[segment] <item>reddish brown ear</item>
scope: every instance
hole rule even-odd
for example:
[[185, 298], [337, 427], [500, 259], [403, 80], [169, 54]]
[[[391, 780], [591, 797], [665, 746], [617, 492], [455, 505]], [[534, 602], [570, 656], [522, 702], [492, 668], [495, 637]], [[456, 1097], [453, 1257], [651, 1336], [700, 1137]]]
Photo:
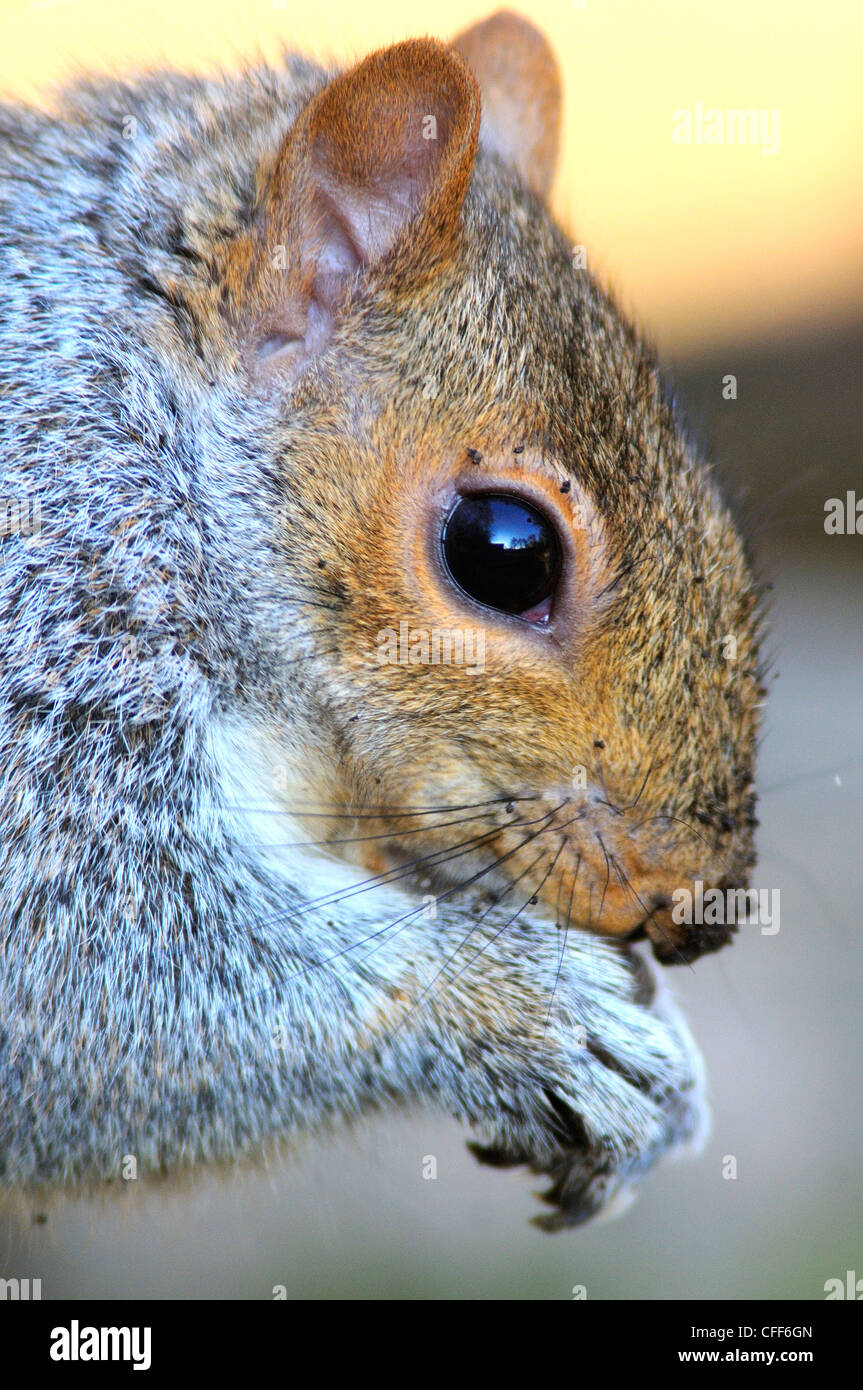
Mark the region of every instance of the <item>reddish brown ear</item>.
[[402, 43], [376, 53], [328, 84], [308, 105], [285, 140], [267, 180], [259, 210], [244, 313], [253, 361], [294, 377], [327, 346], [341, 302], [358, 272], [391, 257], [393, 272], [405, 279], [430, 273], [450, 248], [474, 162], [479, 126], [479, 95], [476, 83], [463, 61], [447, 47], [429, 39]]
[[452, 45], [462, 55], [479, 81], [483, 99], [480, 143], [515, 168], [522, 179], [540, 197], [546, 199], [551, 187], [558, 159], [562, 106], [562, 85], [556, 57], [544, 36], [528, 21], [510, 11], [502, 11], [466, 30]]

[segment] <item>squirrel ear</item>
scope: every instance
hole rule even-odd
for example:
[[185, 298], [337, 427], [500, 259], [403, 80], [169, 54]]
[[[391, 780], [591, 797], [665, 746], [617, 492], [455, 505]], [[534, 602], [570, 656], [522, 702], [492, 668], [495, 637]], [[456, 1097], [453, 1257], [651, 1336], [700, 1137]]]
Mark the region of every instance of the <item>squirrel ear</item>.
[[257, 362], [295, 376], [328, 345], [340, 304], [358, 273], [387, 259], [402, 285], [430, 274], [451, 245], [475, 159], [479, 125], [479, 91], [465, 63], [446, 46], [433, 40], [406, 41], [374, 54], [334, 79], [310, 101], [285, 139], [267, 179], [257, 214], [244, 309]]
[[461, 54], [478, 79], [482, 94], [482, 117], [480, 144], [514, 167], [523, 181], [543, 200], [547, 197], [553, 180], [558, 156], [562, 108], [562, 84], [557, 60], [544, 35], [522, 16], [503, 10], [468, 29], [454, 41], [453, 47]]

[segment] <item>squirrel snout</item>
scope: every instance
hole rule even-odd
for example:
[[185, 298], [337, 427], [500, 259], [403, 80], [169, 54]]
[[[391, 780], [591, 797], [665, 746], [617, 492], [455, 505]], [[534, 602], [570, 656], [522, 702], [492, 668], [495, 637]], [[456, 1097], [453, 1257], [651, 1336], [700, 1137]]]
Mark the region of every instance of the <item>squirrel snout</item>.
[[664, 964], [688, 964], [705, 954], [715, 951], [730, 942], [737, 926], [729, 921], [713, 922], [689, 922], [677, 920], [680, 914], [668, 899], [664, 897], [658, 900], [650, 915], [633, 935], [637, 939], [643, 932], [650, 942], [657, 960]]
[[746, 874], [733, 875], [723, 874], [715, 884], [698, 879], [675, 889], [671, 898], [659, 894], [654, 901], [651, 913], [629, 939], [646, 936], [652, 944], [656, 958], [664, 964], [688, 963], [729, 943], [741, 922], [748, 920], [750, 897], [759, 897], [754, 890], [746, 887]]

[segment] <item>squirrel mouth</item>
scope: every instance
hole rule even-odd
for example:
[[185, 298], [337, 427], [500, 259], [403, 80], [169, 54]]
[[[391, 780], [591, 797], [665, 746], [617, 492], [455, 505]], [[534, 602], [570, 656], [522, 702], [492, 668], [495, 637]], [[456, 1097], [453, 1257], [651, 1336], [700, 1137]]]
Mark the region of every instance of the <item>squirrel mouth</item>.
[[[592, 881], [583, 872], [586, 855], [573, 850], [570, 856], [575, 867], [561, 862], [561, 854], [554, 855], [559, 877], [543, 879], [523, 904], [524, 910], [542, 904], [543, 916], [553, 913], [559, 926], [561, 902], [570, 926], [618, 942], [622, 947], [648, 941], [655, 959], [664, 965], [689, 963], [728, 944], [737, 930], [735, 921], [680, 920], [666, 885], [662, 885], [660, 873], [642, 861], [630, 864], [618, 853], [611, 858], [625, 866], [619, 891], [608, 870], [603, 878], [602, 865], [597, 863]], [[392, 837], [374, 835], [362, 845], [357, 858], [367, 872], [387, 882], [391, 876], [414, 893], [440, 895], [442, 900], [459, 903], [466, 892], [477, 911], [504, 898], [525, 875], [517, 861], [511, 876], [497, 873], [482, 858], [476, 865], [457, 856], [457, 872], [452, 872], [446, 847], [424, 852], [418, 869], [414, 845], [407, 852], [395, 833]], [[486, 837], [485, 849], [501, 861], [512, 856], [503, 837], [499, 842]], [[722, 876], [722, 888], [744, 886], [743, 877]], [[587, 897], [576, 905], [572, 892], [579, 884], [579, 869]], [[596, 897], [600, 899], [603, 930], [597, 928]], [[626, 891], [633, 877], [639, 886]], [[715, 882], [706, 868], [707, 883]], [[592, 895], [592, 885], [600, 885]]]

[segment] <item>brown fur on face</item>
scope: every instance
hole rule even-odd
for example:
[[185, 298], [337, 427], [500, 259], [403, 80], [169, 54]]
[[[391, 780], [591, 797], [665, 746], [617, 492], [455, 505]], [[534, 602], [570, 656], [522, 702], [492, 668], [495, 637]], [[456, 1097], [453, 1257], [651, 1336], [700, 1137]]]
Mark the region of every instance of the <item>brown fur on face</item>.
[[[559, 122], [559, 81], [551, 52], [534, 30], [523, 61], [513, 61], [514, 17], [499, 16], [458, 41], [478, 80], [454, 51], [427, 39], [383, 51], [314, 94], [269, 160], [258, 165], [252, 219], [215, 253], [216, 290], [196, 307], [209, 332], [233, 341], [245, 391], [268, 411], [270, 466], [284, 492], [278, 541], [292, 591], [312, 595], [297, 647], [294, 616], [285, 611], [285, 651], [294, 660], [296, 738], [309, 741], [308, 780], [301, 800], [333, 813], [314, 820], [314, 834], [375, 874], [406, 869], [408, 881], [446, 894], [467, 883], [519, 907], [536, 894], [557, 921], [620, 937], [644, 927], [661, 959], [688, 959], [721, 943], [728, 930], [676, 925], [668, 908], [676, 888], [744, 885], [753, 863], [753, 764], [760, 699], [756, 590], [733, 522], [665, 402], [654, 355], [575, 259], [540, 198], [551, 182]], [[452, 582], [440, 557], [442, 521], [459, 491], [511, 492], [538, 503], [556, 528], [566, 554], [550, 624], [541, 628], [474, 603]], [[486, 662], [480, 674], [463, 664], [380, 662], [382, 632], [483, 630]], [[437, 136], [424, 146], [423, 122], [432, 115]]]
[[[330, 659], [332, 756], [338, 779], [336, 806], [361, 812], [354, 832], [371, 839], [345, 852], [374, 873], [419, 860], [417, 878], [444, 892], [473, 876], [517, 907], [536, 892], [558, 919], [619, 936], [643, 924], [662, 957], [679, 959], [718, 942], [719, 934], [696, 937], [672, 923], [667, 907], [673, 891], [700, 877], [708, 886], [744, 883], [751, 863], [752, 799], [750, 771], [759, 689], [754, 669], [753, 603], [736, 535], [705, 489], [706, 535], [670, 491], [662, 509], [685, 533], [653, 566], [632, 563], [631, 529], [604, 515], [584, 477], [529, 448], [513, 453], [526, 434], [503, 426], [495, 443], [489, 429], [461, 435], [483, 459], [471, 465], [451, 435], [400, 438], [397, 407], [381, 407], [365, 449], [318, 453], [314, 475], [321, 510], [331, 518], [314, 530], [318, 591], [341, 594], [336, 659]], [[437, 501], [463, 482], [469, 467], [472, 490], [486, 485], [546, 499], [546, 513], [571, 526], [570, 591], [547, 631], [480, 609], [449, 582], [435, 553], [442, 509]], [[379, 662], [380, 633], [410, 629], [485, 632], [485, 670], [477, 675], [464, 664], [409, 664]], [[737, 663], [723, 659], [723, 640], [737, 633]], [[335, 817], [328, 833], [341, 840], [346, 823]]]

